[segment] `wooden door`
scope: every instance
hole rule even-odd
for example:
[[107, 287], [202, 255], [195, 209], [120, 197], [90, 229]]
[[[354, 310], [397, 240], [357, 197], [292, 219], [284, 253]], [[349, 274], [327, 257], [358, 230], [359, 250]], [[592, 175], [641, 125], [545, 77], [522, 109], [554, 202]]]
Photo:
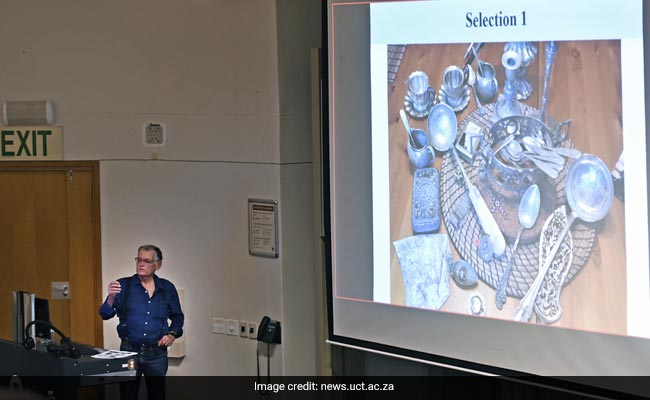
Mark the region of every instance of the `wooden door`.
[[[12, 291], [24, 290], [49, 300], [51, 322], [74, 341], [96, 345], [103, 345], [102, 321], [97, 312], [101, 299], [101, 272], [99, 202], [99, 167], [97, 162], [2, 162], [0, 167], [0, 268], [3, 273], [0, 282], [0, 338], [12, 339]], [[53, 300], [51, 296], [51, 282], [69, 282], [69, 300]]]

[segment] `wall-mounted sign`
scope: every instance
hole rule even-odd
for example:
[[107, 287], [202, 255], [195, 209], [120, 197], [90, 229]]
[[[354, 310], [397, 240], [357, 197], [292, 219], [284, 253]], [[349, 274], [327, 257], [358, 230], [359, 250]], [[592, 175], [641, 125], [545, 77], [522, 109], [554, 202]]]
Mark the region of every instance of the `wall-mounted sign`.
[[0, 129], [0, 161], [27, 161], [50, 160], [63, 160], [63, 138], [62, 127], [58, 126], [2, 126]]
[[277, 258], [278, 254], [278, 202], [274, 200], [254, 199], [248, 199], [248, 206], [249, 242], [249, 254], [259, 256]]

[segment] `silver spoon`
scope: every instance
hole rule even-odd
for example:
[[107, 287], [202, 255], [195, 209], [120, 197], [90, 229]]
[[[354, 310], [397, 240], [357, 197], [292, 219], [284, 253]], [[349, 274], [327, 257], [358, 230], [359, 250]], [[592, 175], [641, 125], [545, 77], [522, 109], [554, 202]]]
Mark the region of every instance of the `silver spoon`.
[[523, 156], [523, 150], [520, 144], [515, 140], [511, 140], [505, 147], [505, 155], [507, 155], [508, 160], [512, 162], [517, 163], [522, 160]]
[[478, 67], [482, 76], [484, 75], [482, 68], [482, 66], [484, 63], [483, 61], [479, 59], [477, 50], [476, 49], [473, 45], [471, 47], [474, 54], [475, 58], [477, 62]]
[[499, 144], [497, 144], [495, 148], [492, 151], [494, 155], [498, 154], [501, 150], [505, 148], [515, 137], [514, 135], [511, 135], [509, 136]]
[[537, 157], [531, 153], [525, 152], [518, 141], [512, 140], [506, 147], [507, 152], [510, 157], [510, 159], [516, 163], [520, 162], [524, 158], [529, 160], [539, 169], [550, 177], [556, 179], [559, 175], [560, 170], [563, 168], [563, 164], [553, 163]]
[[566, 223], [550, 251], [545, 263], [540, 266], [537, 276], [521, 301], [513, 317], [517, 321], [527, 322], [530, 318], [535, 304], [536, 298], [547, 272], [575, 219], [579, 218], [586, 222], [596, 222], [605, 217], [611, 206], [613, 195], [613, 179], [608, 168], [600, 158], [590, 154], [584, 154], [574, 162], [569, 169], [566, 185], [567, 201], [571, 211]]
[[535, 144], [535, 139], [528, 137], [524, 137], [522, 140], [523, 145], [529, 152], [534, 154], [538, 157], [546, 161], [552, 162], [558, 164], [564, 164], [565, 160], [562, 156], [550, 149], [539, 145]]
[[552, 152], [558, 155], [576, 159], [579, 158], [582, 152], [576, 149], [557, 147], [552, 147], [546, 146], [538, 139], [528, 136], [522, 138], [523, 143], [533, 151], [536, 147], [545, 150]]
[[541, 198], [538, 185], [532, 184], [525, 192], [520, 201], [518, 215], [520, 226], [515, 240], [510, 258], [504, 271], [499, 281], [496, 294], [496, 306], [500, 311], [506, 301], [506, 289], [508, 285], [509, 278], [514, 258], [522, 233], [524, 229], [529, 229], [534, 226], [539, 214]]
[[486, 111], [484, 110], [482, 105], [479, 99], [474, 86], [476, 81], [476, 76], [473, 69], [469, 63], [464, 68], [465, 79], [471, 88], [474, 95], [478, 110], [481, 115], [484, 115]]
[[400, 116], [408, 135], [409, 140], [411, 144], [411, 145], [415, 146], [415, 142], [413, 138], [411, 130], [405, 111], [402, 109], [400, 109]]

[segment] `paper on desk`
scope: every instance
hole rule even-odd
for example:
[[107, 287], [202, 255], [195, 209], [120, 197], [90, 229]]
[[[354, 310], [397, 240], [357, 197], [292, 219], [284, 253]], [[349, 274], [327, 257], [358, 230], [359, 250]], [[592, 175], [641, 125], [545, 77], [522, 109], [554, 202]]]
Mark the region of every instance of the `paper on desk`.
[[93, 358], [104, 359], [115, 359], [124, 358], [139, 354], [136, 352], [121, 351], [115, 350], [108, 350], [101, 353], [94, 355], [92, 355]]

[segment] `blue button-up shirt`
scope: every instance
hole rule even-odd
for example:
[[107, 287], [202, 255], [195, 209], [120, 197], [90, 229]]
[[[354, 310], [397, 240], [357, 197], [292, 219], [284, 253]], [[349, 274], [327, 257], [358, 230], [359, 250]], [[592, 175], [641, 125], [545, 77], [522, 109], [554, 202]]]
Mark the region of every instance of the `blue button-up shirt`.
[[[127, 339], [132, 343], [138, 345], [156, 345], [159, 339], [171, 331], [176, 332], [179, 338], [183, 333], [184, 315], [181, 308], [177, 291], [175, 287], [170, 281], [154, 276], [155, 290], [151, 298], [141, 283], [137, 275], [119, 279], [122, 289], [121, 293], [117, 294], [111, 308], [105, 300], [99, 311], [102, 318], [106, 320], [118, 315], [120, 322], [117, 328], [118, 334], [122, 339]], [[128, 304], [122, 304], [127, 284], [129, 292], [127, 298]], [[167, 320], [171, 320], [171, 325]]]

